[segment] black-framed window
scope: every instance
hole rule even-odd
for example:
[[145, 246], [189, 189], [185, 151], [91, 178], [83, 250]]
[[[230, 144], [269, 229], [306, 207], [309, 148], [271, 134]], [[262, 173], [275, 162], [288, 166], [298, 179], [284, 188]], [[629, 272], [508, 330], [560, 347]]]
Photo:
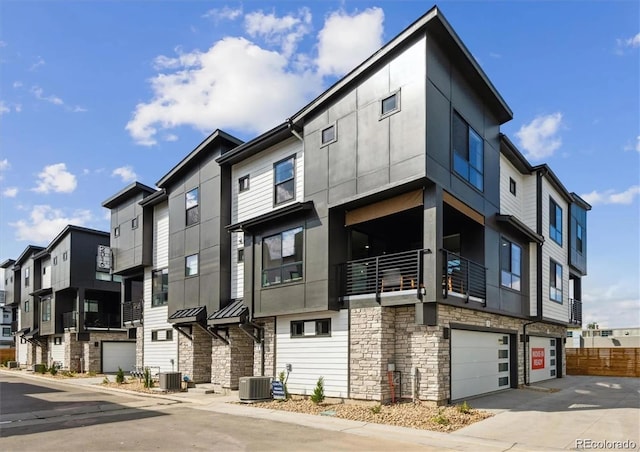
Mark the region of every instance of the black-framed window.
[[173, 339], [173, 330], [171, 329], [164, 329], [160, 330], [153, 330], [151, 333], [151, 340], [155, 342], [156, 341], [172, 341]]
[[152, 271], [152, 306], [160, 306], [168, 304], [168, 268], [157, 270]]
[[501, 242], [500, 256], [501, 262], [501, 282], [502, 286], [519, 291], [521, 290], [522, 258], [522, 250], [520, 246], [502, 237]]
[[550, 259], [550, 287], [549, 298], [553, 301], [562, 303], [563, 299], [563, 269], [561, 265], [554, 261]]
[[400, 91], [397, 91], [380, 100], [380, 115], [381, 119], [394, 113], [400, 110]]
[[576, 230], [576, 249], [579, 253], [583, 254], [583, 250], [584, 242], [583, 243], [584, 231], [583, 226], [579, 223], [577, 223]]
[[41, 315], [42, 321], [50, 321], [51, 319], [51, 300], [50, 298], [46, 298], [42, 300], [41, 308], [42, 306], [42, 313]]
[[29, 287], [30, 285], [30, 268], [28, 267], [26, 268], [25, 269], [25, 274], [24, 283], [25, 287]]
[[239, 178], [238, 182], [238, 186], [239, 192], [244, 192], [249, 190], [250, 186], [250, 177], [251, 176], [247, 175], [240, 178]]
[[2, 330], [2, 336], [5, 337], [11, 337], [11, 327], [3, 327]]
[[453, 162], [453, 169], [458, 175], [467, 181], [478, 190], [483, 191], [484, 184], [483, 180], [484, 168], [484, 143], [482, 137], [469, 126], [455, 111], [453, 115], [452, 126]]
[[63, 340], [62, 336], [55, 336], [54, 339], [54, 345], [61, 345]]
[[29, 312], [30, 310], [30, 304], [28, 300], [27, 299], [24, 303], [24, 312]]
[[237, 251], [237, 262], [239, 263], [243, 263], [244, 261], [244, 248], [239, 248]]
[[185, 277], [193, 276], [197, 275], [199, 271], [198, 265], [199, 263], [199, 254], [194, 254], [185, 257]]
[[337, 141], [337, 135], [336, 126], [337, 125], [333, 124], [321, 130], [321, 145], [327, 145], [336, 141]]
[[187, 226], [195, 224], [199, 222], [199, 188], [194, 188], [185, 194], [186, 223]]
[[274, 204], [277, 205], [291, 200], [295, 198], [295, 156], [291, 156], [274, 164]]
[[516, 196], [517, 185], [516, 182], [513, 178], [509, 178], [509, 189], [510, 193]]
[[120, 227], [118, 226], [117, 225], [114, 229], [114, 237], [119, 237], [120, 235]]
[[326, 337], [331, 336], [331, 319], [327, 318], [328, 319], [300, 320], [290, 322], [290, 334], [292, 338], [299, 337]]
[[265, 238], [263, 239], [262, 252], [262, 286], [266, 287], [278, 284], [299, 280], [303, 278], [303, 227], [297, 227]]
[[68, 259], [68, 251], [64, 251], [62, 256], [63, 260], [63, 261], [67, 261]]
[[131, 228], [134, 229], [138, 228], [138, 217], [136, 217], [131, 220]]
[[549, 198], [549, 234], [550, 238], [560, 245], [562, 246], [563, 222], [563, 215], [562, 208], [551, 198]]

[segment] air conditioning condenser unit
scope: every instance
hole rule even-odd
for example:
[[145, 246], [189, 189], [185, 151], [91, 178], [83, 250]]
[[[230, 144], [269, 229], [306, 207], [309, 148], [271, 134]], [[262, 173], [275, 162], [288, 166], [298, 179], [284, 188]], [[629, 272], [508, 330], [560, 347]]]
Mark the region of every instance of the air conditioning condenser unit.
[[241, 377], [239, 380], [239, 396], [240, 400], [247, 401], [271, 399], [271, 377]]

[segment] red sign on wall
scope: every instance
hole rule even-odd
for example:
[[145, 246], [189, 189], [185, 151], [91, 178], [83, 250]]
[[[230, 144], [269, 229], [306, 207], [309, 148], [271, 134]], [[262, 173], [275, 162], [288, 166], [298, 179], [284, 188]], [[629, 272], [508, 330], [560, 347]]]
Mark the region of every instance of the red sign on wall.
[[533, 370], [540, 369], [544, 369], [545, 365], [545, 348], [531, 348], [531, 369]]

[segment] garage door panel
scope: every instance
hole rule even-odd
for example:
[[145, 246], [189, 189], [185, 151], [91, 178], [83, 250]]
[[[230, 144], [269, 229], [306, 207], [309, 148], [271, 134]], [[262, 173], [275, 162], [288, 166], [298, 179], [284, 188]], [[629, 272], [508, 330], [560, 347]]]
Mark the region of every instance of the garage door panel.
[[136, 360], [136, 342], [102, 342], [102, 373], [112, 373], [117, 372], [119, 367], [126, 372], [128, 372], [135, 366]]

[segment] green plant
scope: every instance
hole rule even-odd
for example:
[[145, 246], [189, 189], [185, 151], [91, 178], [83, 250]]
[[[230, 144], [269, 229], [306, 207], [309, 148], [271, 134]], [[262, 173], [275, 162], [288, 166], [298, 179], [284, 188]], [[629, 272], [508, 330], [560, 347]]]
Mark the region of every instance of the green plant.
[[316, 386], [313, 393], [310, 398], [313, 403], [318, 404], [323, 402], [325, 398], [324, 389], [324, 381], [323, 377], [320, 377], [317, 382]]
[[459, 412], [464, 414], [468, 414], [471, 412], [472, 408], [465, 400], [463, 403], [457, 406], [457, 408]]
[[434, 416], [432, 419], [432, 421], [438, 424], [443, 425], [448, 425], [450, 422], [448, 418], [443, 414], [442, 410], [439, 410], [439, 411], [438, 415]]
[[60, 367], [59, 363], [55, 362], [54, 361], [49, 369], [48, 369], [50, 374], [53, 376], [54, 376], [57, 374]]
[[102, 384], [106, 384], [105, 385], [110, 383], [110, 381], [108, 377], [109, 376], [105, 376], [102, 382]]
[[42, 363], [43, 364], [36, 364], [35, 367], [34, 371], [41, 374], [45, 374], [47, 370], [47, 368], [46, 364]]
[[143, 375], [143, 383], [145, 388], [152, 388], [154, 384], [153, 378], [152, 378], [150, 370], [148, 367], [145, 367]]
[[124, 379], [125, 379], [124, 375], [124, 371], [119, 367], [118, 366], [118, 370], [116, 374], [116, 383], [120, 384], [124, 383]]
[[72, 378], [76, 376], [76, 373], [72, 371], [66, 370], [64, 370], [60, 372], [62, 376], [67, 377], [68, 377]]
[[381, 405], [379, 404], [376, 405], [370, 408], [371, 412], [374, 414], [379, 414], [381, 411]]
[[290, 397], [287, 386], [286, 381], [288, 378], [288, 376], [285, 376], [285, 371], [281, 371], [280, 373], [279, 371], [278, 378], [279, 380], [283, 385], [285, 395], [285, 399], [289, 399]]
[[88, 374], [87, 375], [90, 377], [94, 377], [98, 374], [94, 371], [90, 371], [86, 373]]

